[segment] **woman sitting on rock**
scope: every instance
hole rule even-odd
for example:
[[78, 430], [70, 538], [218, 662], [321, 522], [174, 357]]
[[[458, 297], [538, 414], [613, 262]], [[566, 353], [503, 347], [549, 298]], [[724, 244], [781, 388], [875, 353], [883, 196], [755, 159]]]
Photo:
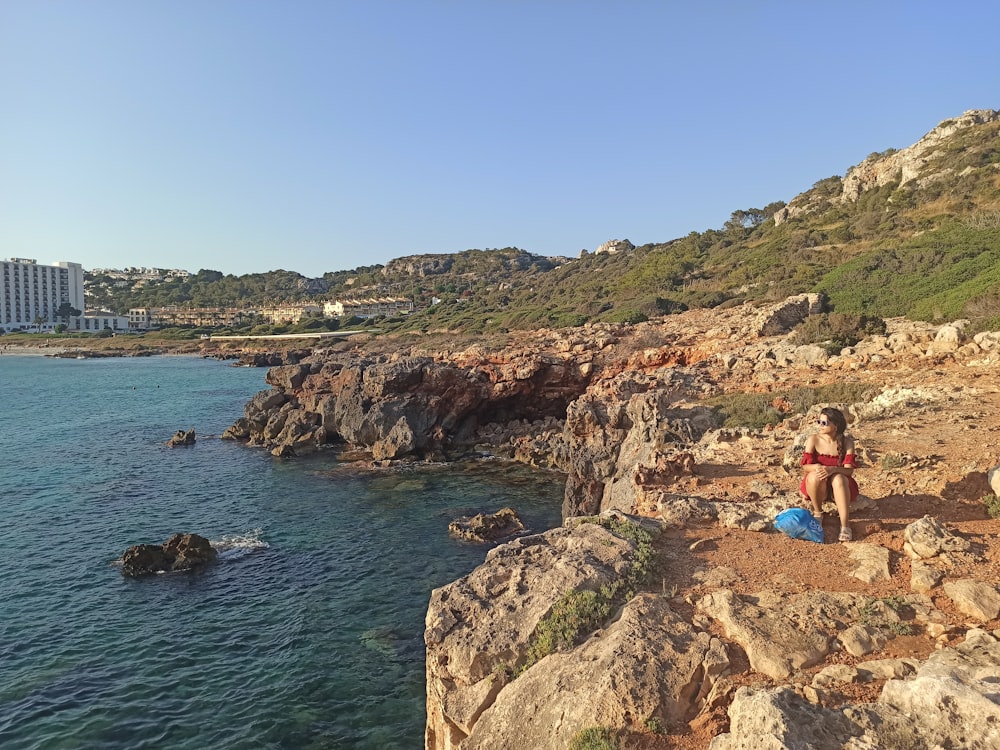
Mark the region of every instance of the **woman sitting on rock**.
[[856, 467], [854, 451], [855, 447], [853, 438], [845, 434], [847, 423], [844, 414], [836, 408], [827, 407], [822, 409], [817, 424], [819, 428], [817, 432], [808, 436], [805, 444], [802, 464], [805, 473], [800, 486], [801, 493], [812, 502], [813, 516], [822, 522], [822, 506], [832, 493], [840, 518], [839, 542], [852, 541], [852, 532], [849, 523], [849, 504], [857, 499], [859, 492], [858, 484], [852, 475]]

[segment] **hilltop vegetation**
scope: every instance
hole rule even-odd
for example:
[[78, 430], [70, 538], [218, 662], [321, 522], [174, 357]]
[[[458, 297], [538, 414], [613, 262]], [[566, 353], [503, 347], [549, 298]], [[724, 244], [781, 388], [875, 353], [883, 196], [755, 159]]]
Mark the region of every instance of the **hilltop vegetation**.
[[404, 257], [384, 265], [328, 273], [316, 281], [285, 270], [239, 277], [204, 270], [189, 279], [129, 289], [107, 289], [99, 303], [120, 312], [132, 306], [175, 304], [198, 306], [254, 304], [374, 296], [411, 297], [419, 310], [409, 317], [379, 322], [385, 328], [479, 332], [579, 325], [589, 321], [634, 322], [691, 308], [776, 300], [800, 292], [824, 292], [836, 312], [870, 317], [905, 316], [921, 320], [969, 318], [979, 327], [1000, 327], [1000, 117], [987, 109], [943, 122], [914, 146], [874, 153], [843, 176], [826, 177], [788, 203], [734, 210], [725, 226], [616, 254], [585, 254], [578, 258], [547, 258], [514, 248]]

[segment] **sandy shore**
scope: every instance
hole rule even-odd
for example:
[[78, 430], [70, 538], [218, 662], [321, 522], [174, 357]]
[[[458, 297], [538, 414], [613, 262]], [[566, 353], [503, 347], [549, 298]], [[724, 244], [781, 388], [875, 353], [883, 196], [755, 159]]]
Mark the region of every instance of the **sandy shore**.
[[63, 346], [31, 346], [0, 344], [0, 356], [51, 356], [62, 353], [70, 348]]

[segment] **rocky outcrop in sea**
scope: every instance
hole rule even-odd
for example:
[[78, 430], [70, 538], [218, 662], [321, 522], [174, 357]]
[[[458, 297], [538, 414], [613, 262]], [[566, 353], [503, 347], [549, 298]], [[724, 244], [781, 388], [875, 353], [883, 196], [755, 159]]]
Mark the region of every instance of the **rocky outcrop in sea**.
[[161, 545], [149, 544], [134, 545], [125, 551], [121, 558], [121, 568], [123, 575], [138, 577], [167, 572], [192, 570], [200, 568], [216, 560], [219, 555], [207, 539], [197, 534], [185, 534], [177, 533]]

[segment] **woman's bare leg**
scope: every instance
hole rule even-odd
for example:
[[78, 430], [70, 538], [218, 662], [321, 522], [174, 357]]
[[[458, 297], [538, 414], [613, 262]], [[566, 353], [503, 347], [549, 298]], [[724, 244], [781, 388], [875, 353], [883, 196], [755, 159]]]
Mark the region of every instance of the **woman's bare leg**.
[[818, 479], [815, 472], [810, 472], [806, 477], [806, 489], [813, 506], [813, 512], [814, 516], [819, 517], [822, 512], [822, 506], [827, 497], [827, 483], [825, 479]]
[[848, 477], [842, 474], [837, 474], [832, 477], [831, 484], [835, 503], [837, 507], [840, 520], [841, 528], [848, 528], [849, 522], [850, 487]]

